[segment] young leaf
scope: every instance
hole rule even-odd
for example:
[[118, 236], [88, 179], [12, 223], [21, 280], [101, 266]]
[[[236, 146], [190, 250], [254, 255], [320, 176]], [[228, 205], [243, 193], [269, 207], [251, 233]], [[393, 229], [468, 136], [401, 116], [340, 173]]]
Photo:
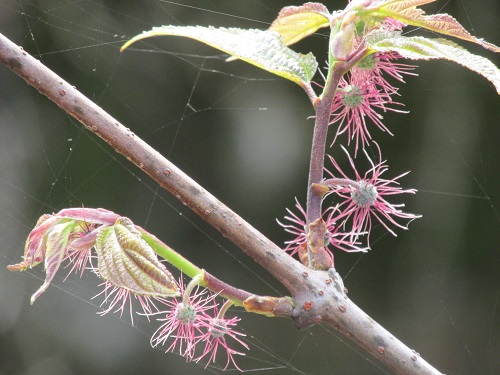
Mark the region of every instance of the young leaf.
[[434, 0], [396, 0], [377, 5], [376, 10], [377, 14], [392, 18], [400, 21], [406, 24], [425, 28], [432, 31], [455, 37], [478, 44], [485, 48], [495, 52], [500, 52], [500, 47], [473, 36], [455, 19], [451, 16], [447, 14], [441, 14], [425, 15], [424, 11], [415, 6], [436, 1]]
[[289, 6], [284, 8], [279, 12], [278, 17], [274, 20], [269, 29], [271, 31], [278, 32], [287, 46], [297, 42], [306, 37], [316, 32], [319, 28], [328, 27], [330, 24], [330, 14], [327, 8], [323, 4], [310, 2], [300, 6]]
[[95, 247], [98, 258], [98, 268], [100, 277], [116, 286], [140, 295], [157, 296], [179, 296], [178, 286], [170, 273], [163, 264], [159, 262], [153, 250], [142, 238], [140, 233], [128, 218], [120, 217], [113, 226], [101, 228], [97, 236]]
[[43, 285], [31, 296], [31, 304], [33, 304], [38, 297], [47, 289], [55, 275], [67, 253], [66, 249], [70, 236], [76, 225], [76, 221], [68, 219], [61, 219], [58, 223], [53, 226], [47, 234], [45, 247], [45, 268], [46, 276]]
[[14, 271], [24, 271], [29, 268], [33, 268], [45, 260], [46, 250], [47, 232], [58, 222], [58, 218], [53, 215], [42, 215], [38, 220], [34, 228], [30, 233], [26, 241], [24, 251], [23, 261], [17, 264], [7, 266], [7, 269]]
[[170, 35], [188, 37], [202, 42], [267, 71], [290, 80], [300, 85], [310, 82], [316, 71], [317, 65], [315, 57], [310, 53], [306, 55], [297, 53], [287, 47], [281, 37], [276, 32], [251, 29], [227, 28], [180, 26], [161, 26], [140, 34], [130, 40], [122, 46], [121, 52], [135, 42], [149, 37]]
[[375, 4], [377, 8], [386, 7], [387, 7], [393, 10], [393, 11], [400, 12], [406, 9], [434, 2], [437, 0], [386, 0], [385, 2], [381, 1]]
[[405, 37], [396, 32], [373, 32], [367, 39], [367, 43], [372, 51], [387, 52], [393, 51], [399, 53], [402, 57], [415, 60], [446, 59], [457, 63], [467, 68], [480, 74], [493, 83], [493, 84], [500, 95], [500, 71], [492, 62], [485, 58], [471, 53], [453, 42], [445, 39], [431, 39], [417, 36], [415, 37]]

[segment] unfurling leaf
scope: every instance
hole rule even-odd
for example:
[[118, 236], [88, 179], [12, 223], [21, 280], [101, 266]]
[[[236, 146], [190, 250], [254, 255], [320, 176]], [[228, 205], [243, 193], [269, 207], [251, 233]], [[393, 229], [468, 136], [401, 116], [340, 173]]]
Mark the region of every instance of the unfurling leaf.
[[125, 289], [139, 295], [155, 296], [162, 297], [179, 295], [179, 289], [173, 277], [163, 264], [159, 262], [156, 255], [152, 249], [142, 238], [140, 233], [128, 218], [120, 217], [113, 226], [101, 228], [97, 236], [95, 247], [98, 258], [98, 271], [100, 277], [117, 287]]
[[77, 225], [77, 221], [67, 218], [62, 218], [56, 215], [42, 215], [29, 235], [24, 248], [24, 260], [20, 263], [9, 266], [6, 268], [11, 271], [23, 271], [44, 262], [45, 268], [45, 280], [41, 287], [31, 297], [31, 305], [48, 288], [61, 264], [67, 254], [67, 249], [71, 234]]
[[42, 286], [31, 296], [31, 304], [33, 304], [38, 297], [47, 289], [55, 275], [66, 255], [66, 248], [72, 232], [77, 224], [75, 220], [67, 219], [63, 219], [54, 225], [48, 233], [45, 239], [45, 267], [46, 277]]
[[23, 261], [17, 264], [7, 266], [7, 269], [13, 271], [24, 271], [29, 268], [33, 268], [44, 260], [46, 251], [47, 232], [59, 219], [53, 215], [44, 214], [39, 218], [34, 228], [30, 233], [26, 241], [24, 251]]
[[392, 18], [400, 21], [408, 25], [422, 27], [438, 33], [455, 37], [478, 44], [485, 48], [495, 52], [500, 52], [500, 47], [473, 36], [455, 19], [451, 16], [447, 14], [437, 14], [425, 15], [424, 11], [415, 6], [433, 2], [436, 0], [393, 0], [382, 4], [378, 3], [375, 8], [368, 8], [376, 10], [377, 14]]
[[[43, 215], [29, 235], [25, 245], [23, 261], [17, 264], [8, 266], [9, 271], [23, 271], [44, 262], [46, 275], [44, 283], [31, 298], [32, 304], [49, 286], [64, 260], [68, 259], [73, 265], [70, 274], [73, 270], [84, 269], [87, 261], [91, 256], [91, 250], [94, 246], [98, 254], [98, 275], [117, 287], [126, 289], [137, 294], [155, 297], [159, 296], [166, 297], [179, 295], [178, 286], [165, 266], [159, 262], [152, 248], [143, 240], [139, 231], [129, 219], [120, 216], [108, 210], [87, 208], [69, 208], [52, 215]], [[91, 270], [96, 271], [92, 265]]]
[[286, 45], [291, 45], [316, 32], [318, 29], [330, 26], [330, 18], [331, 16], [327, 8], [323, 4], [310, 2], [300, 6], [289, 6], [284, 8], [279, 12], [278, 17], [274, 20], [269, 29], [270, 31], [274, 31], [279, 33]]
[[63, 260], [70, 256], [71, 251], [74, 254], [89, 250], [94, 246], [95, 226], [113, 224], [119, 216], [110, 211], [103, 209], [72, 208], [62, 210], [56, 214], [42, 215], [26, 240], [23, 261], [17, 264], [6, 267], [12, 271], [23, 271], [44, 262], [46, 276], [43, 284], [31, 298], [31, 304], [47, 289], [60, 267]]
[[56, 215], [43, 215], [38, 221], [35, 227], [31, 232], [26, 242], [24, 253], [24, 260], [17, 264], [6, 267], [12, 271], [22, 271], [35, 266], [44, 261], [46, 276], [43, 285], [31, 296], [31, 305], [47, 289], [54, 277], [67, 254], [67, 248], [71, 234], [78, 223], [74, 220], [66, 218], [61, 218]]
[[500, 70], [489, 60], [483, 57], [473, 54], [451, 41], [444, 39], [432, 39], [421, 37], [406, 37], [396, 32], [373, 32], [367, 39], [367, 44], [372, 51], [387, 52], [393, 51], [399, 53], [402, 57], [414, 60], [444, 59], [453, 61], [469, 69], [478, 73], [493, 83], [493, 84], [500, 95]]
[[121, 52], [135, 42], [144, 39], [157, 36], [181, 36], [195, 39], [267, 71], [292, 81], [300, 85], [310, 82], [316, 71], [317, 65], [315, 57], [310, 53], [306, 55], [295, 52], [287, 47], [285, 43], [277, 32], [249, 29], [203, 27], [199, 26], [194, 27], [188, 26], [184, 27], [178, 26], [163, 26], [154, 28], [136, 36], [122, 46]]

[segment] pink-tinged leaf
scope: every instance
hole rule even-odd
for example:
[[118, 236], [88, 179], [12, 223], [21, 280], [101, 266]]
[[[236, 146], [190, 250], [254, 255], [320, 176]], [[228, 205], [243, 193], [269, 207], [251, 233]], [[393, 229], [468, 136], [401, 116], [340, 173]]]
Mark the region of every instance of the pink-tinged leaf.
[[[62, 210], [56, 214], [46, 214], [41, 216], [27, 238], [24, 251], [23, 261], [17, 264], [6, 267], [12, 271], [23, 271], [29, 268], [32, 268], [44, 261], [46, 254], [46, 247], [47, 235], [55, 224], [61, 222], [61, 219], [70, 219], [79, 221], [83, 225], [113, 225], [120, 216], [108, 210], [97, 208], [98, 209], [86, 208], [70, 208]], [[83, 241], [72, 241], [81, 248], [83, 244]]]
[[58, 212], [55, 216], [70, 218], [76, 220], [94, 224], [107, 225], [113, 225], [120, 216], [113, 212], [105, 209], [99, 208], [83, 208], [74, 208], [64, 209]]
[[23, 261], [17, 264], [7, 266], [7, 269], [13, 271], [23, 271], [29, 268], [33, 268], [44, 260], [46, 249], [47, 232], [59, 219], [52, 215], [42, 215], [38, 220], [34, 228], [30, 233], [26, 241], [24, 252]]
[[453, 61], [469, 69], [478, 73], [490, 81], [495, 87], [500, 95], [500, 70], [489, 60], [481, 56], [475, 55], [466, 50], [453, 42], [445, 39], [432, 39], [421, 37], [405, 37], [396, 32], [375, 32], [367, 37], [367, 43], [372, 51], [387, 52], [397, 52], [404, 58], [416, 60], [444, 59]]
[[330, 24], [330, 20], [331, 16], [327, 8], [322, 3], [317, 3], [309, 2], [300, 6], [289, 6], [284, 8], [279, 12], [278, 17], [274, 20], [269, 29], [270, 31], [274, 31], [279, 33], [287, 46], [297, 42], [306, 37], [314, 33], [320, 28], [328, 27]]
[[400, 1], [392, 1], [376, 6], [376, 14], [388, 17], [398, 20], [406, 24], [424, 28], [438, 33], [455, 37], [478, 44], [485, 48], [495, 52], [500, 52], [500, 47], [473, 36], [454, 18], [447, 14], [439, 14], [425, 15], [424, 11], [415, 6], [428, 3], [433, 1], [417, 0], [402, 0]]
[[306, 55], [295, 52], [287, 47], [279, 34], [275, 32], [252, 29], [226, 28], [221, 28], [194, 26], [183, 27], [179, 26], [161, 26], [140, 34], [130, 40], [122, 46], [121, 51], [140, 40], [158, 36], [182, 36], [197, 40], [231, 55], [236, 58], [247, 62], [269, 72], [290, 80], [300, 85], [310, 82], [316, 72], [317, 64], [315, 57], [310, 53]]
[[383, 8], [390, 9], [396, 12], [400, 12], [406, 9], [415, 7], [421, 5], [423, 5], [434, 2], [437, 0], [389, 0], [375, 3], [376, 8], [380, 8], [385, 7]]
[[141, 237], [140, 233], [129, 219], [121, 217], [112, 227], [101, 227], [97, 236], [95, 247], [98, 258], [98, 266], [99, 276], [115, 286], [137, 294], [156, 297], [179, 296], [179, 289], [173, 277], [163, 264], [159, 262], [153, 250]]
[[33, 304], [38, 297], [47, 289], [53, 279], [66, 255], [67, 245], [71, 234], [77, 224], [75, 220], [68, 220], [66, 219], [53, 226], [48, 234], [46, 241], [45, 264], [44, 262], [46, 275], [44, 283], [31, 297], [31, 304]]

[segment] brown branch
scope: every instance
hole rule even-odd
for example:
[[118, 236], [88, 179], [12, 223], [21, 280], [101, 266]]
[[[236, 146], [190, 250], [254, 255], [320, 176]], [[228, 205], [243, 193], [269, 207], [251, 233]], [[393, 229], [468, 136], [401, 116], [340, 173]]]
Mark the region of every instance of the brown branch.
[[369, 317], [348, 299], [344, 292], [342, 281], [335, 270], [323, 271], [315, 271], [307, 268], [289, 256], [277, 246], [242, 219], [175, 166], [73, 87], [19, 47], [0, 34], [0, 61], [10, 69], [97, 135], [132, 162], [180, 200], [187, 205], [255, 260], [284, 285], [293, 296], [296, 306], [292, 312], [281, 312], [283, 316], [291, 316], [296, 326], [302, 328], [322, 322], [331, 326], [350, 338], [396, 373], [420, 375], [440, 373]]

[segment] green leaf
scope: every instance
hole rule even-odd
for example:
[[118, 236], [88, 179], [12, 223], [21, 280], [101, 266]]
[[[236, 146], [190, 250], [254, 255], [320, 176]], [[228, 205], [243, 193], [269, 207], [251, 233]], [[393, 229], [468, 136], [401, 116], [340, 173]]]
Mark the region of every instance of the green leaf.
[[160, 263], [151, 247], [143, 240], [140, 233], [128, 218], [120, 217], [113, 226], [100, 228], [97, 237], [95, 247], [98, 258], [98, 264], [99, 276], [119, 288], [125, 289], [137, 294], [155, 297], [179, 296], [179, 289], [171, 274], [162, 263]]
[[415, 7], [417, 6], [436, 1], [434, 0], [393, 0], [385, 3], [377, 4], [375, 9], [368, 7], [368, 9], [375, 10], [377, 14], [392, 18], [413, 26], [422, 27], [435, 32], [455, 37], [478, 44], [485, 48], [495, 52], [500, 52], [500, 47], [473, 36], [454, 18], [447, 14], [439, 14], [425, 15], [424, 11]]
[[274, 20], [269, 29], [268, 30], [278, 32], [287, 46], [297, 42], [306, 37], [314, 33], [320, 28], [326, 27], [330, 26], [330, 18], [331, 16], [327, 8], [323, 4], [310, 2], [300, 6], [289, 6], [284, 8], [279, 12], [278, 17]]
[[367, 43], [372, 51], [387, 52], [395, 51], [405, 58], [416, 60], [445, 59], [455, 62], [469, 69], [478, 73], [493, 83], [493, 84], [500, 95], [500, 70], [489, 60], [481, 56], [475, 55], [469, 52], [460, 46], [451, 41], [444, 39], [431, 39], [417, 36], [415, 37], [404, 37], [398, 32], [375, 32], [367, 37]]
[[290, 80], [300, 85], [310, 82], [316, 71], [317, 65], [315, 57], [310, 53], [306, 55], [297, 53], [287, 47], [277, 32], [250, 29], [205, 27], [197, 26], [163, 26], [154, 28], [136, 36], [123, 45], [121, 52], [135, 42], [144, 39], [157, 36], [181, 36], [195, 39], [267, 71]]

